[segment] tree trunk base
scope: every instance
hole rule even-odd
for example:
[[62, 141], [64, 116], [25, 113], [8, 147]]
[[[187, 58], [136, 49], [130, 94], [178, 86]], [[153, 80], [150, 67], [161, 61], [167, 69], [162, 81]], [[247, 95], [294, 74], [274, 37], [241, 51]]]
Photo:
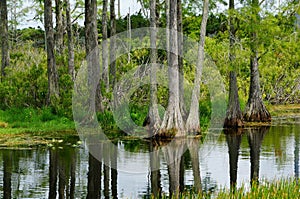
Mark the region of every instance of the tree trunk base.
[[257, 99], [253, 101], [255, 102], [248, 103], [248, 104], [245, 110], [244, 116], [244, 120], [248, 122], [271, 122], [271, 116], [269, 112], [266, 108], [262, 101]]
[[230, 118], [226, 117], [224, 123], [223, 127], [226, 128], [235, 128], [244, 127], [243, 119], [242, 118], [234, 117]]

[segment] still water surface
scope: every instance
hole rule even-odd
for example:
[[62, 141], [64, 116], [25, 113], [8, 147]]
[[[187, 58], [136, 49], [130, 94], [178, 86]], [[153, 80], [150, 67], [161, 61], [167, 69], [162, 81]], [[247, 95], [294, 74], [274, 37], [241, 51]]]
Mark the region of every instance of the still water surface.
[[[181, 140], [174, 142], [173, 148], [168, 148], [162, 152], [149, 154], [148, 152], [163, 146], [162, 142], [154, 144], [149, 141], [133, 140], [119, 140], [114, 143], [120, 148], [117, 152], [103, 151], [108, 154], [108, 161], [114, 168], [106, 166], [91, 156], [83, 146], [62, 145], [50, 148], [39, 148], [24, 150], [12, 150], [4, 149], [0, 150], [0, 198], [7, 198], [105, 198], [145, 198], [152, 194], [157, 194], [161, 192], [168, 194], [178, 188], [182, 190], [197, 189], [195, 190], [213, 191], [223, 188], [229, 188], [231, 184], [240, 187], [243, 183], [246, 187], [250, 187], [250, 179], [262, 181], [263, 179], [272, 180], [280, 178], [299, 177], [300, 117], [286, 120], [276, 120], [271, 127], [249, 128], [239, 132], [229, 131], [224, 131], [214, 138], [203, 141], [195, 139]], [[180, 150], [185, 151], [183, 156], [174, 159]], [[167, 163], [173, 156], [174, 162]], [[185, 150], [184, 146], [190, 146], [189, 150]], [[160, 170], [150, 169], [156, 167]]]

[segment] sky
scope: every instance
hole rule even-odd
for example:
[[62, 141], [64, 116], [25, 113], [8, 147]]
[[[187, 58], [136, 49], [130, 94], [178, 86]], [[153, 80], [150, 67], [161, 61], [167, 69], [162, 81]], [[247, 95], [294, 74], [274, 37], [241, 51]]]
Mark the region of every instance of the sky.
[[[124, 16], [128, 14], [130, 7], [130, 14], [138, 12], [141, 8], [141, 5], [136, 1], [138, 0], [120, 0], [120, 8], [121, 16]], [[19, 28], [36, 27], [40, 26], [41, 27], [43, 28], [43, 24], [40, 22], [31, 19], [33, 19], [35, 15], [35, 10], [33, 9], [29, 9], [29, 12], [22, 22], [20, 24], [18, 27]], [[24, 6], [22, 7], [27, 7], [32, 8], [34, 3], [33, 4], [33, 0], [24, 0]], [[75, 0], [71, 0], [71, 7], [74, 6], [75, 2]], [[118, 0], [115, 0], [116, 4], [116, 13], [118, 13], [117, 8], [117, 6]], [[78, 22], [81, 23], [79, 24], [83, 25], [83, 20], [82, 20]]]

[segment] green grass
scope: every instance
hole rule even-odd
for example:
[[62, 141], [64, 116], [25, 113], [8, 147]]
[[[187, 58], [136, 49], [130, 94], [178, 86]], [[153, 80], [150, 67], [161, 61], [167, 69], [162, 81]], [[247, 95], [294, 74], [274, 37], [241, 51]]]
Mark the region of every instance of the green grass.
[[[215, 193], [201, 193], [187, 192], [179, 194], [179, 196], [175, 194], [172, 198], [197, 199], [205, 199], [209, 198], [220, 199], [293, 199], [300, 198], [300, 193], [299, 184], [293, 179], [284, 179], [276, 181], [268, 182], [266, 181], [262, 182], [258, 185], [253, 185], [250, 190], [246, 190], [245, 185], [235, 190], [224, 189], [220, 190]], [[163, 194], [162, 198], [171, 198]], [[156, 197], [152, 196], [153, 199]]]
[[280, 180], [271, 182], [264, 181], [258, 185], [253, 185], [249, 191], [245, 191], [245, 190], [244, 186], [238, 189], [234, 192], [227, 190], [223, 190], [218, 193], [216, 197], [217, 199], [230, 198], [251, 199], [263, 198], [264, 199], [290, 199], [299, 198], [300, 196], [300, 192], [299, 185], [295, 180], [291, 179], [282, 179], [284, 180]]
[[0, 110], [0, 146], [26, 146], [41, 145], [45, 145], [53, 141], [63, 139], [65, 142], [71, 138], [77, 137], [75, 130], [74, 122], [66, 117], [59, 116], [54, 113], [51, 108], [36, 109], [30, 108], [23, 108], [19, 109], [15, 108], [13, 108], [6, 110]]
[[0, 121], [7, 124], [5, 128], [0, 128], [0, 132], [22, 132], [26, 131], [33, 132], [47, 131], [74, 130], [74, 122], [68, 118], [59, 116], [54, 113], [51, 108], [36, 109], [30, 108], [23, 108], [21, 109], [14, 108], [6, 110], [0, 110]]

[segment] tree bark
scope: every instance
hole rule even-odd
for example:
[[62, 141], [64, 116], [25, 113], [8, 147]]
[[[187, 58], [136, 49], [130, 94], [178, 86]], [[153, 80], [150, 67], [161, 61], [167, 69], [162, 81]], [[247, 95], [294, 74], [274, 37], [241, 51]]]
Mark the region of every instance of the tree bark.
[[75, 78], [74, 60], [74, 48], [73, 35], [72, 24], [70, 8], [70, 1], [68, 0], [64, 0], [66, 15], [67, 27], [68, 45], [68, 72], [74, 82]]
[[240, 106], [238, 92], [237, 82], [236, 71], [233, 63], [235, 58], [234, 48], [235, 38], [235, 31], [233, 14], [234, 8], [234, 0], [230, 0], [229, 3], [229, 9], [230, 13], [229, 20], [229, 39], [230, 43], [229, 54], [230, 67], [229, 78], [229, 100], [227, 109], [226, 116], [224, 123], [224, 127], [239, 127], [243, 126], [243, 115]]
[[44, 20], [45, 26], [46, 40], [47, 58], [47, 62], [48, 82], [48, 89], [47, 104], [49, 105], [55, 101], [52, 100], [56, 100], [59, 96], [58, 76], [56, 66], [55, 54], [54, 49], [55, 45], [54, 44], [53, 19], [52, 21], [52, 1], [50, 0], [45, 0], [44, 3]]
[[183, 119], [186, 120], [187, 116], [187, 112], [185, 104], [184, 95], [184, 79], [183, 52], [183, 32], [182, 13], [182, 0], [177, 0], [177, 10], [178, 8], [177, 14], [177, 18], [178, 36], [178, 57], [179, 75], [179, 94], [180, 104], [180, 108], [182, 115]]
[[110, 72], [112, 77], [111, 82], [113, 88], [116, 80], [116, 63], [115, 58], [116, 60], [115, 54], [116, 46], [116, 42], [113, 36], [116, 34], [116, 24], [115, 7], [115, 0], [110, 0], [110, 24], [111, 28], [110, 41]]
[[169, 81], [169, 95], [168, 106], [166, 111], [164, 117], [160, 130], [160, 135], [164, 136], [164, 135], [169, 137], [172, 136], [180, 137], [185, 135], [184, 122], [181, 113], [179, 103], [179, 79], [178, 56], [178, 51], [177, 16], [177, 0], [170, 0], [170, 25], [169, 29], [170, 31], [169, 40], [170, 46], [170, 51], [169, 58], [170, 56], [169, 63], [168, 71]]
[[250, 65], [251, 70], [250, 85], [250, 91], [248, 101], [245, 110], [244, 117], [245, 121], [254, 122], [270, 122], [271, 120], [271, 116], [264, 104], [262, 99], [262, 95], [260, 90], [259, 71], [258, 54], [257, 27], [256, 27], [259, 22], [259, 14], [258, 12], [259, 8], [259, 4], [258, 0], [252, 0], [252, 12], [251, 31], [250, 36], [251, 34], [251, 43], [250, 48], [251, 46]]
[[108, 52], [108, 44], [107, 40], [108, 36], [107, 31], [107, 14], [108, 0], [103, 0], [102, 20], [102, 62], [103, 74], [102, 78], [106, 88], [106, 92], [109, 92], [109, 75]]
[[[97, 18], [97, 0], [86, 0], [85, 3], [85, 34], [86, 52], [88, 68], [89, 80], [89, 85], [94, 85], [90, 89], [91, 94], [91, 98], [95, 98], [95, 106], [97, 111], [102, 111], [103, 109], [102, 103], [101, 100], [102, 96], [101, 95], [100, 82], [94, 82], [98, 79], [96, 79], [96, 75], [100, 75], [100, 62], [98, 43], [98, 39]], [[91, 104], [91, 107], [93, 107], [93, 104]], [[95, 73], [99, 73], [99, 74], [95, 74]], [[95, 97], [94, 95], [95, 92]]]
[[55, 0], [55, 5], [56, 23], [56, 32], [55, 37], [57, 53], [61, 55], [63, 52], [63, 35], [64, 31], [63, 24], [62, 7], [62, 1], [60, 0]]
[[157, 80], [156, 76], [157, 70], [157, 57], [156, 42], [157, 38], [156, 29], [156, 0], [151, 0], [150, 3], [150, 27], [151, 25], [150, 40], [151, 49], [150, 58], [150, 63], [152, 64], [150, 74], [150, 101], [149, 114], [150, 132], [151, 136], [154, 136], [157, 132], [157, 130], [159, 130], [161, 122], [158, 110], [157, 103]]
[[192, 92], [192, 97], [191, 101], [190, 110], [186, 124], [186, 128], [187, 132], [192, 133], [198, 133], [202, 130], [200, 129], [199, 102], [200, 88], [202, 72], [204, 65], [204, 55], [205, 57], [204, 51], [206, 28], [208, 17], [209, 2], [208, 0], [204, 0], [204, 2], [201, 26], [200, 35], [200, 42], [198, 50], [198, 55], [199, 59], [197, 61], [196, 68], [196, 72], [193, 91]]
[[7, 7], [7, 0], [1, 0], [0, 3], [1, 22], [1, 53], [2, 60], [1, 58], [1, 75], [2, 77], [1, 79], [2, 81], [6, 74], [5, 72], [5, 68], [9, 66], [9, 45], [8, 28], [8, 24]]

